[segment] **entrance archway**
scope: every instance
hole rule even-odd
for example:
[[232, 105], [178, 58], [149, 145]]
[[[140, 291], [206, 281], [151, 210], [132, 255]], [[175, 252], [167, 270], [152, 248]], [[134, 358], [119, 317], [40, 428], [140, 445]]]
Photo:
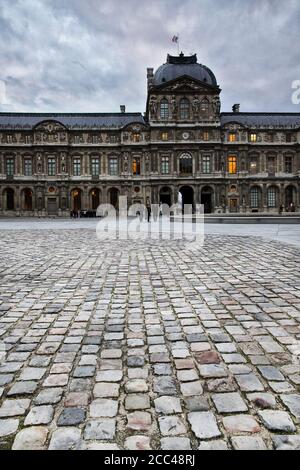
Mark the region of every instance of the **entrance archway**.
[[172, 193], [171, 188], [167, 187], [162, 187], [159, 194], [159, 200], [160, 204], [166, 204], [170, 207], [172, 204]]
[[32, 190], [28, 188], [27, 188], [23, 190], [22, 195], [22, 207], [24, 211], [32, 211], [33, 205], [33, 197]]
[[72, 209], [76, 211], [80, 211], [81, 209], [81, 190], [76, 188], [71, 191], [72, 205]]
[[116, 209], [118, 209], [118, 208], [119, 190], [116, 188], [113, 188], [109, 189], [109, 201], [112, 206]]
[[181, 193], [182, 199], [182, 209], [184, 210], [185, 205], [192, 205], [192, 209], [194, 209], [194, 191], [192, 187], [190, 186], [184, 186], [180, 188], [179, 191]]
[[213, 204], [212, 200], [213, 192], [212, 188], [208, 186], [206, 186], [202, 188], [201, 193], [201, 204], [203, 204], [204, 208], [204, 213], [211, 213], [213, 208]]
[[90, 192], [90, 206], [92, 210], [97, 210], [98, 207], [100, 203], [100, 190], [97, 188], [93, 188]]
[[4, 194], [6, 201], [6, 205], [5, 203], [6, 210], [13, 210], [15, 209], [14, 202], [14, 191], [12, 188], [8, 188], [4, 190]]
[[290, 185], [285, 188], [285, 207], [288, 209], [293, 202], [295, 205], [296, 200], [295, 202], [296, 196], [295, 198], [296, 192], [294, 186]]

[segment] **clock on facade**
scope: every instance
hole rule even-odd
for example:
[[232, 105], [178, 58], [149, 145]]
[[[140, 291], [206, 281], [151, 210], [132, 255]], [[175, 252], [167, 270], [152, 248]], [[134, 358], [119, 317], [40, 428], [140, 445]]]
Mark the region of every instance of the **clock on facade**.
[[183, 139], [186, 140], [189, 138], [189, 133], [187, 132], [183, 132], [182, 135]]

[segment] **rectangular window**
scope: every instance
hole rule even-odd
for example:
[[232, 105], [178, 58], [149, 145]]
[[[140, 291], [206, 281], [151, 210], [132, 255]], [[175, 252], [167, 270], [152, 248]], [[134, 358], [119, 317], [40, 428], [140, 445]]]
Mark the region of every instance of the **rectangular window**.
[[257, 142], [257, 134], [255, 133], [251, 133], [250, 136], [250, 142]]
[[12, 135], [8, 134], [7, 137], [7, 143], [13, 143], [13, 139]]
[[236, 134], [234, 133], [229, 133], [229, 134], [228, 138], [229, 142], [234, 142], [238, 139], [236, 139]]
[[134, 157], [132, 161], [132, 171], [133, 175], [140, 175], [140, 158], [138, 157]]
[[267, 196], [267, 203], [268, 207], [276, 207], [276, 189], [272, 187], [268, 189]]
[[118, 162], [117, 158], [110, 158], [109, 161], [109, 174], [113, 176], [119, 175], [118, 174]]
[[25, 159], [24, 162], [24, 175], [27, 176], [31, 176], [32, 174], [32, 160], [30, 159]]
[[6, 174], [9, 176], [13, 176], [14, 174], [14, 160], [12, 159], [7, 159], [6, 162]]
[[169, 174], [169, 158], [168, 156], [164, 156], [162, 157], [161, 158], [161, 173], [164, 174]]
[[285, 159], [285, 172], [288, 173], [292, 173], [293, 171], [293, 160], [291, 156], [286, 156]]
[[81, 162], [80, 158], [75, 158], [73, 161], [73, 175], [76, 176], [80, 176], [81, 174]]
[[133, 142], [139, 142], [140, 140], [140, 134], [138, 133], [133, 133]]
[[257, 208], [258, 206], [258, 188], [255, 187], [250, 190], [250, 207], [253, 208]]
[[168, 139], [168, 132], [162, 132], [162, 139], [163, 141], [167, 141]]
[[211, 171], [211, 159], [209, 155], [203, 155], [202, 158], [202, 173], [210, 173]]
[[237, 172], [237, 157], [235, 156], [230, 155], [229, 157], [228, 155], [228, 172], [231, 174], [236, 174]]
[[287, 143], [291, 143], [292, 139], [292, 134], [291, 133], [287, 133], [286, 136], [286, 141]]
[[209, 132], [207, 131], [206, 130], [203, 134], [203, 139], [204, 141], [208, 141], [209, 139]]
[[99, 158], [92, 158], [91, 161], [91, 172], [92, 176], [98, 176], [100, 172], [99, 169]]
[[48, 175], [51, 176], [55, 176], [56, 172], [56, 163], [55, 158], [48, 158]]

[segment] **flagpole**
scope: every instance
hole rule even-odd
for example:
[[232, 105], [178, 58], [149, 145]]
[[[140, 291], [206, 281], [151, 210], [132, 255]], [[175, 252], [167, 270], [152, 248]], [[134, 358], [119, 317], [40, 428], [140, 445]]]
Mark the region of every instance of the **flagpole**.
[[178, 57], [179, 55], [179, 35], [177, 32], [177, 36], [178, 40], [177, 42], [178, 50]]

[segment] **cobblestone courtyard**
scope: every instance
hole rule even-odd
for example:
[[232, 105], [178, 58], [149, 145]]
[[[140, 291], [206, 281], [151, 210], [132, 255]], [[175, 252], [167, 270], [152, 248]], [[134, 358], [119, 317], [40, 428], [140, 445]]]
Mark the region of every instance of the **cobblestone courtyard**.
[[0, 448], [29, 449], [263, 449], [300, 448], [300, 355], [300, 275], [300, 252], [299, 247], [252, 236], [207, 235], [204, 247], [192, 252], [184, 241], [146, 242], [119, 241], [99, 242], [92, 227], [75, 230], [2, 230], [0, 237], [0, 346]]

